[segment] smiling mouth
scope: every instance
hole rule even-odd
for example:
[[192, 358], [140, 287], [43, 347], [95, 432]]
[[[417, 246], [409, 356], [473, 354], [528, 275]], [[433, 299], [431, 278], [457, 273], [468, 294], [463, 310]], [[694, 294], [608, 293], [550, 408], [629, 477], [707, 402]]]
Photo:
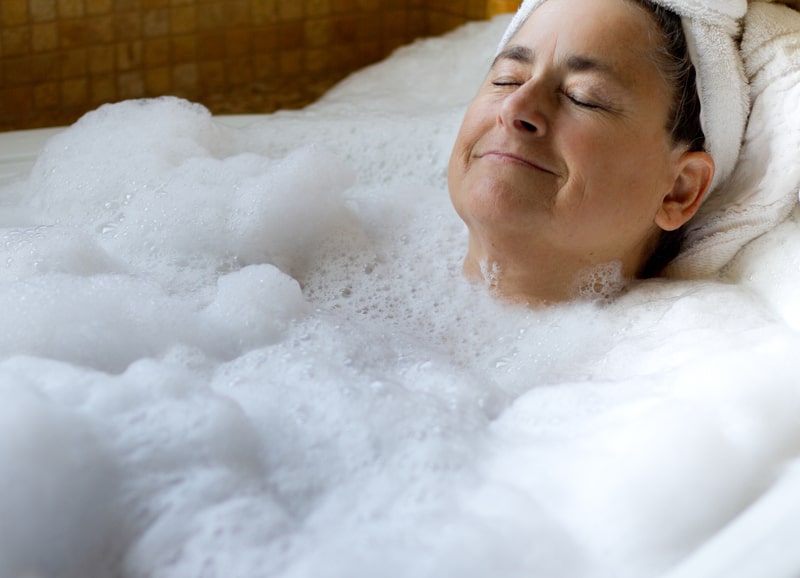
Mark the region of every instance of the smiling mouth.
[[498, 162], [503, 163], [520, 165], [551, 174], [555, 174], [554, 172], [536, 163], [521, 156], [511, 153], [499, 151], [490, 151], [477, 156], [479, 158], [483, 158], [492, 160]]

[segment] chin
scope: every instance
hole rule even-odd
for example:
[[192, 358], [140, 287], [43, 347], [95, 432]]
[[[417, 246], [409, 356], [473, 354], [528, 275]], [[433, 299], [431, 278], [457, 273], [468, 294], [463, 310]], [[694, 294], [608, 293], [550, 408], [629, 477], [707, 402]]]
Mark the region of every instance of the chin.
[[505, 227], [515, 224], [520, 225], [529, 225], [546, 212], [546, 207], [542, 200], [543, 195], [531, 184], [521, 185], [510, 180], [493, 175], [462, 184], [456, 188], [451, 185], [451, 199], [456, 210], [465, 222], [477, 222], [485, 224], [495, 224]]

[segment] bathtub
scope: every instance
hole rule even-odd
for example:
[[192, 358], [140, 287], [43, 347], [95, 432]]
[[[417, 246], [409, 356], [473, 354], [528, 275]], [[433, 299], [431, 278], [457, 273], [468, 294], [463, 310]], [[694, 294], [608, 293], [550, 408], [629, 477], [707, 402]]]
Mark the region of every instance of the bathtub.
[[[4, 183], [22, 178], [29, 173], [39, 153], [50, 138], [63, 131], [65, 127], [48, 128], [0, 132], [0, 183]], [[233, 127], [246, 126], [257, 122], [261, 115], [243, 115], [220, 115], [215, 118], [222, 124]]]
[[2, 210], [0, 377], [0, 575], [123, 576], [487, 576], [791, 578], [800, 572], [796, 538], [800, 530], [800, 360], [800, 214], [748, 245], [718, 278], [695, 281], [653, 280], [639, 284], [610, 304], [579, 303], [540, 310], [504, 305], [461, 278], [466, 232], [447, 199], [446, 165], [459, 122], [507, 20], [497, 19], [406, 47], [387, 60], [353, 75], [307, 109], [266, 115], [213, 117], [202, 107], [174, 99], [121, 103], [92, 112], [74, 126], [0, 134], [0, 195]]
[[46, 129], [0, 132], [0, 178], [4, 182], [25, 176], [30, 170], [39, 151], [47, 140], [62, 129], [56, 128]]

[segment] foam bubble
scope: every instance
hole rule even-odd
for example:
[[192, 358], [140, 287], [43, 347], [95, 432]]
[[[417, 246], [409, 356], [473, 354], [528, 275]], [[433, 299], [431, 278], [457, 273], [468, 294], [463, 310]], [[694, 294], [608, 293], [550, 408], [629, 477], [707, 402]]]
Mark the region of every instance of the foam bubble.
[[575, 292], [580, 299], [609, 303], [621, 293], [627, 286], [630, 281], [624, 276], [622, 261], [614, 261], [592, 267], [579, 272], [575, 282]]
[[115, 460], [100, 442], [91, 422], [72, 411], [51, 403], [27, 383], [5, 373], [2, 388], [3, 403], [0, 409], [0, 530], [3, 538], [0, 548], [0, 574], [7, 576], [30, 576], [57, 575], [71, 577], [108, 575], [118, 544], [119, 502], [117, 494], [120, 482]]

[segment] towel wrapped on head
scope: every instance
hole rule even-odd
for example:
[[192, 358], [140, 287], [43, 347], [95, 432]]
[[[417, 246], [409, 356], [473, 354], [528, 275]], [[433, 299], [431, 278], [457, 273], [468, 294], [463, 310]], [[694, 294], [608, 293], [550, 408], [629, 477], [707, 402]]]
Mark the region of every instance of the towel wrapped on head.
[[688, 226], [683, 250], [671, 263], [666, 272], [671, 277], [690, 278], [704, 277], [717, 273], [750, 241], [773, 229], [787, 218], [796, 206], [800, 189], [800, 66], [800, 13], [778, 3], [765, 1], [751, 2], [744, 20], [741, 53], [752, 102], [752, 106], [744, 139], [733, 173], [724, 185], [711, 195]]

